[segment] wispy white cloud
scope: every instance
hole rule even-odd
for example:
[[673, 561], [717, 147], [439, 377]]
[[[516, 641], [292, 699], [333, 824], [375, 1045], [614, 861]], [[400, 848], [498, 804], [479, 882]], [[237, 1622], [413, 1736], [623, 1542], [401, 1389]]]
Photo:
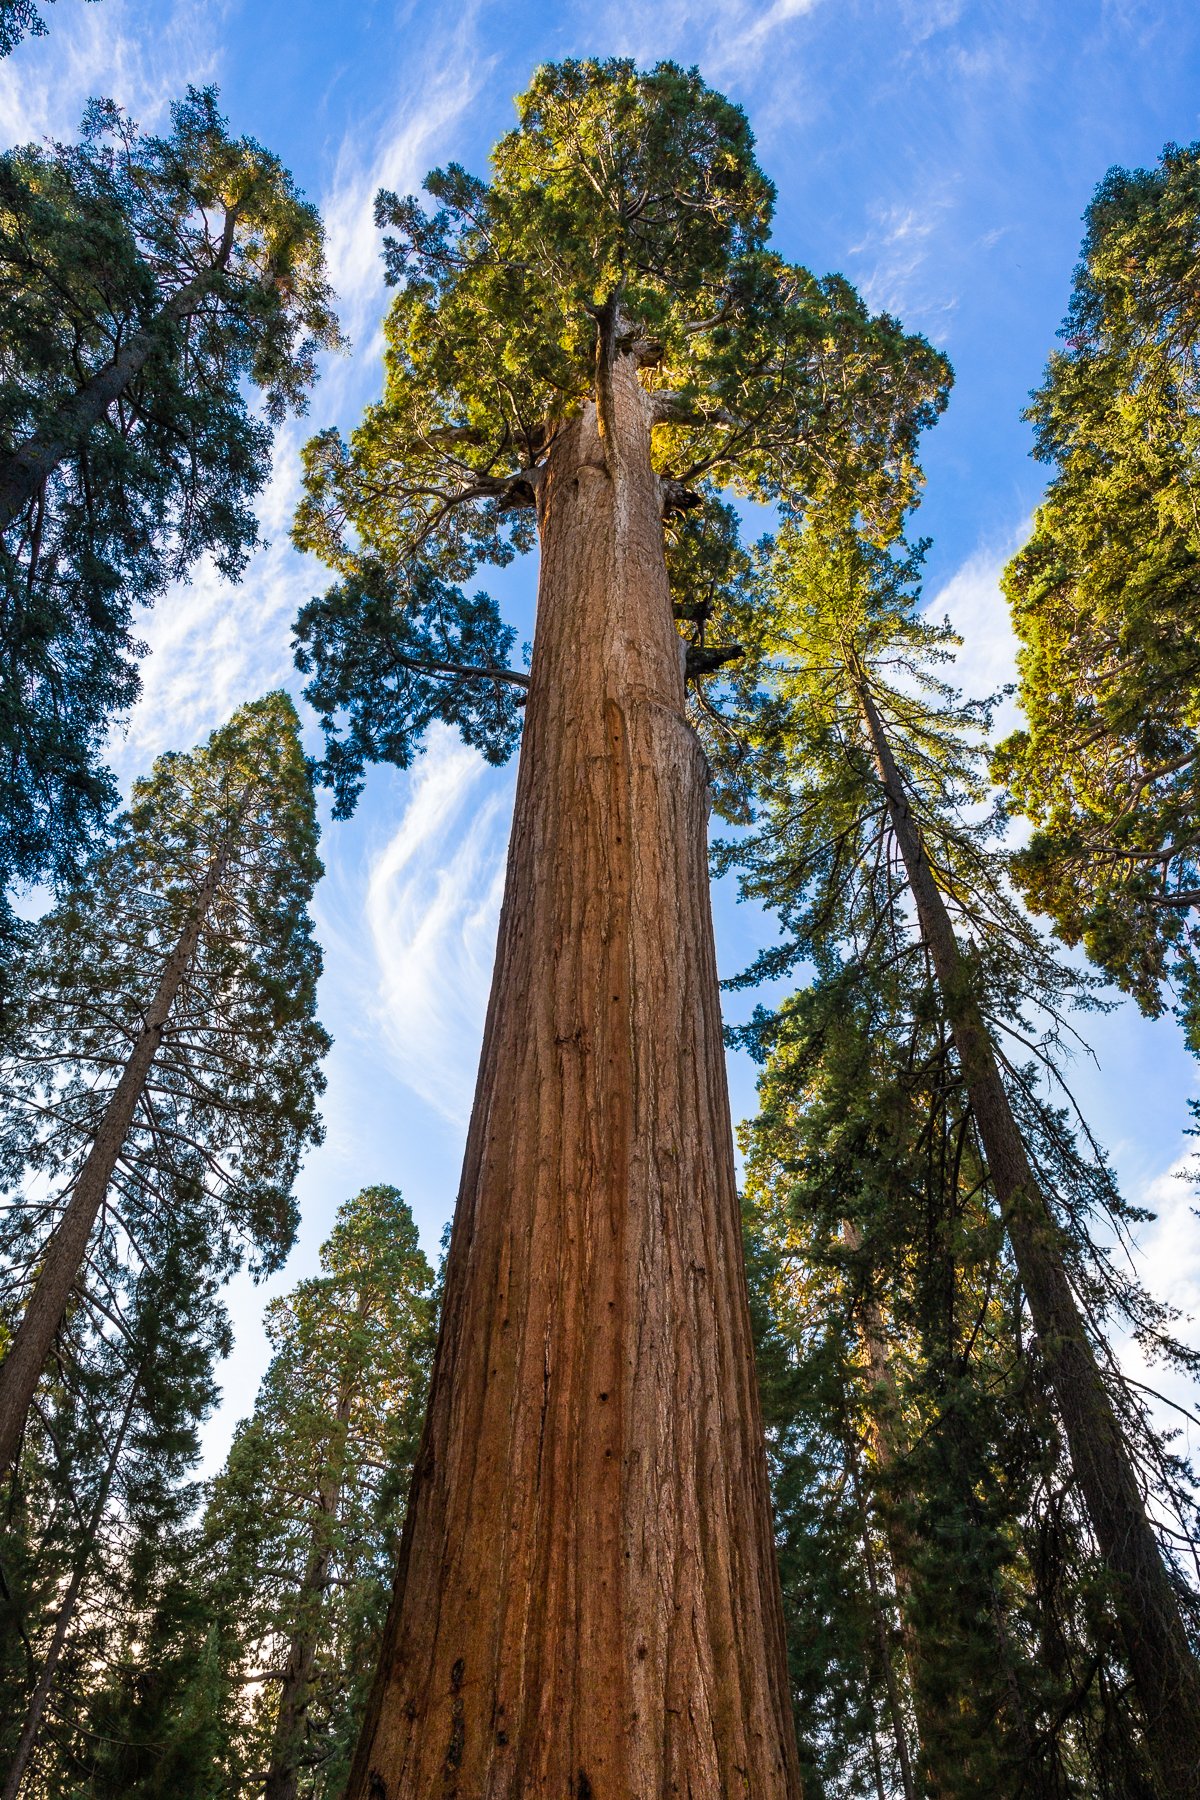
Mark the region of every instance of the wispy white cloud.
[[[938, 619], [946, 615], [964, 642], [956, 657], [954, 680], [967, 695], [980, 698], [997, 692], [1016, 680], [1016, 642], [1007, 605], [1000, 587], [1001, 571], [1028, 531], [1027, 521], [1004, 546], [984, 545], [975, 551], [927, 602], [929, 612]], [[1016, 699], [1008, 699], [996, 711], [996, 728], [1000, 735], [1014, 727], [1017, 719]]]
[[97, 95], [117, 100], [146, 128], [159, 128], [165, 121], [169, 103], [179, 97], [189, 82], [200, 85], [217, 79], [220, 62], [221, 23], [229, 7], [221, 0], [150, 0], [106, 0], [103, 6], [84, 4], [84, 0], [58, 0], [47, 39], [28, 40], [17, 53], [0, 62], [0, 136], [6, 144], [74, 136], [85, 101]]
[[447, 728], [436, 727], [411, 783], [406, 808], [391, 838], [371, 863], [364, 908], [375, 963], [371, 1010], [398, 1078], [452, 1124], [464, 1127], [469, 1114], [495, 946], [511, 800], [511, 782], [491, 776], [475, 751], [467, 750]]
[[410, 66], [404, 89], [389, 115], [371, 132], [364, 132], [361, 119], [344, 137], [337, 152], [333, 175], [320, 204], [326, 224], [331, 279], [338, 295], [342, 319], [359, 359], [377, 349], [377, 342], [367, 342], [367, 333], [381, 317], [385, 290], [380, 255], [380, 237], [373, 220], [373, 199], [380, 186], [404, 193], [418, 189], [449, 128], [460, 118], [485, 82], [495, 60], [475, 54], [472, 41], [476, 6], [464, 7], [453, 33], [439, 38], [419, 65]]
[[[764, 7], [758, 0], [709, 0], [705, 5], [693, 0], [628, 0], [609, 6], [605, 15], [605, 29], [613, 49], [647, 63], [682, 50], [689, 61], [698, 60], [705, 76], [715, 79], [731, 79], [750, 74], [760, 65], [769, 48], [773, 50], [783, 29], [820, 8], [824, 0], [776, 0]], [[789, 72], [794, 85], [796, 71], [792, 67]], [[697, 57], [697, 44], [704, 46]]]
[[948, 29], [958, 23], [963, 11], [963, 0], [901, 0], [901, 14], [911, 42], [920, 43], [942, 30]]
[[936, 338], [944, 333], [958, 300], [947, 290], [945, 272], [936, 265], [936, 243], [954, 203], [951, 186], [944, 184], [939, 188], [923, 192], [920, 200], [874, 204], [867, 232], [848, 250], [863, 297], [871, 308], [899, 315]]

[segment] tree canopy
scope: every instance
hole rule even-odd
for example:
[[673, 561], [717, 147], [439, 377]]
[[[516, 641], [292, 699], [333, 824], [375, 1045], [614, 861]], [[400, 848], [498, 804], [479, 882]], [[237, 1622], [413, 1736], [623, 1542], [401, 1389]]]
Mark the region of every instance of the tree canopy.
[[1151, 1015], [1173, 996], [1193, 1046], [1200, 1044], [1200, 997], [1195, 950], [1196, 913], [1200, 900], [1200, 796], [1196, 728], [1200, 672], [1193, 621], [1200, 584], [1200, 533], [1195, 509], [1200, 422], [1195, 265], [1200, 249], [1200, 145], [1167, 147], [1154, 169], [1109, 171], [1088, 209], [1083, 251], [1062, 336], [1030, 409], [1038, 455], [1055, 471], [1029, 540], [1007, 568], [1005, 586], [1018, 639], [1023, 726], [998, 747], [995, 765], [1014, 809], [1033, 821], [1034, 834], [1013, 868], [1030, 905], [1049, 915], [1066, 943], [1078, 944]]
[[671, 563], [677, 604], [707, 608], [694, 633], [701, 642], [736, 555], [736, 517], [720, 499], [721, 488], [788, 505], [851, 480], [864, 508], [883, 518], [914, 496], [917, 434], [943, 407], [950, 374], [945, 359], [886, 315], [874, 317], [840, 276], [817, 278], [767, 246], [774, 191], [756, 163], [745, 115], [699, 79], [667, 62], [646, 73], [625, 60], [547, 65], [518, 100], [518, 125], [496, 145], [487, 183], [453, 164], [426, 180], [432, 207], [382, 191], [376, 203], [389, 280], [399, 288], [386, 322], [385, 393], [346, 442], [334, 429], [318, 434], [305, 451], [307, 495], [296, 516], [295, 542], [326, 560], [339, 579], [297, 621], [298, 658], [329, 739], [324, 768], [342, 814], [353, 808], [369, 760], [408, 765], [431, 718], [444, 717], [496, 762], [515, 747], [526, 676], [508, 667], [515, 636], [490, 596], [461, 590], [483, 564], [503, 565], [532, 545], [537, 488], [555, 437], [594, 394], [603, 416], [605, 333], [634, 348], [653, 399], [664, 513], [688, 525]]
[[278, 159], [251, 138], [231, 136], [212, 89], [192, 90], [173, 107], [167, 136], [146, 135], [110, 101], [90, 104], [78, 144], [19, 147], [0, 156], [0, 505], [0, 645], [0, 882], [68, 876], [116, 797], [100, 759], [105, 735], [138, 693], [137, 614], [208, 554], [223, 574], [236, 579], [259, 538], [253, 503], [269, 472], [272, 422], [304, 405], [319, 351], [340, 342], [325, 274], [322, 225]]

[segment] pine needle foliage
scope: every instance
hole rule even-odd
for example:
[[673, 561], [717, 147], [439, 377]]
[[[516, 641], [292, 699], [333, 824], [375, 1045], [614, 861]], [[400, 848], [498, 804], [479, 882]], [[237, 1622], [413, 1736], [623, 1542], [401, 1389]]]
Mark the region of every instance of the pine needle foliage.
[[1033, 821], [1034, 836], [1014, 861], [1014, 874], [1029, 901], [1068, 944], [1078, 944], [1152, 1016], [1174, 1004], [1193, 1048], [1200, 1047], [1200, 978], [1197, 973], [1196, 920], [1200, 897], [1200, 771], [1197, 734], [1200, 663], [1193, 624], [1200, 585], [1200, 526], [1196, 469], [1200, 434], [1200, 362], [1195, 267], [1200, 248], [1200, 145], [1168, 146], [1153, 169], [1110, 170], [1087, 211], [1085, 241], [1061, 338], [1030, 407], [1037, 454], [1054, 472], [1029, 540], [1005, 571], [1005, 586], [1018, 639], [1024, 726], [999, 746], [994, 764], [1013, 808]]
[[190, 1478], [199, 1454], [198, 1429], [218, 1398], [213, 1365], [232, 1348], [228, 1323], [209, 1262], [204, 1219], [180, 1193], [178, 1208], [158, 1232], [153, 1259], [138, 1268], [110, 1263], [105, 1270], [102, 1307], [80, 1301], [65, 1324], [51, 1369], [39, 1392], [18, 1469], [8, 1487], [0, 1538], [0, 1719], [0, 1777], [10, 1791], [19, 1766], [24, 1769], [21, 1794], [93, 1794], [95, 1771], [108, 1753], [109, 1692], [134, 1679], [151, 1686], [170, 1674], [156, 1666], [147, 1620], [159, 1603], [200, 1494]]
[[268, 1793], [332, 1797], [342, 1792], [377, 1648], [426, 1396], [435, 1322], [432, 1271], [421, 1250], [409, 1208], [396, 1188], [377, 1184], [344, 1203], [321, 1255], [321, 1272], [267, 1307], [267, 1331], [274, 1351], [252, 1414], [239, 1427], [225, 1467], [213, 1486], [205, 1518], [203, 1555], [228, 1633], [227, 1647], [247, 1701], [226, 1751], [226, 1768], [265, 1783]]
[[[726, 713], [728, 777], [757, 807], [750, 831], [717, 849], [718, 866], [739, 868], [742, 889], [778, 912], [784, 939], [740, 979], [746, 984], [811, 969], [815, 985], [782, 1014], [760, 1010], [740, 1035], [753, 1050], [773, 1056], [767, 1094], [776, 1095], [794, 1043], [791, 1129], [833, 1161], [802, 1160], [806, 1190], [837, 1182], [840, 1145], [865, 1147], [880, 1130], [892, 1133], [871, 1181], [887, 1176], [891, 1229], [916, 1229], [903, 1178], [917, 1144], [959, 1142], [959, 1176], [925, 1191], [924, 1212], [954, 1246], [960, 1181], [972, 1195], [972, 1230], [985, 1245], [999, 1226], [988, 1202], [990, 1173], [968, 1105], [970, 1076], [946, 1033], [958, 1002], [934, 976], [862, 707], [865, 688], [889, 741], [925, 854], [960, 946], [960, 978], [986, 1023], [1034, 1178], [1053, 1209], [1055, 1241], [1101, 1368], [1114, 1414], [1162, 1514], [1162, 1557], [1178, 1585], [1179, 1605], [1195, 1624], [1196, 1602], [1175, 1556], [1195, 1541], [1196, 1511], [1191, 1469], [1149, 1417], [1145, 1394], [1125, 1380], [1106, 1342], [1114, 1326], [1133, 1335], [1149, 1355], [1195, 1375], [1197, 1358], [1174, 1337], [1172, 1312], [1142, 1289], [1117, 1247], [1142, 1215], [1125, 1203], [1066, 1086], [1074, 1006], [1098, 1004], [1095, 985], [1057, 961], [1009, 893], [997, 811], [989, 805], [984, 770], [988, 708], [962, 702], [939, 674], [956, 640], [918, 609], [919, 550], [879, 550], [843, 515], [829, 515], [782, 539], [761, 565], [767, 600], [746, 617], [743, 636], [751, 652]], [[920, 1076], [907, 1107], [931, 1081], [959, 1097], [932, 1137], [911, 1122], [895, 1137], [897, 1085], [908, 1059]], [[1014, 1372], [1014, 1403], [1045, 1376], [1027, 1373], [1019, 1284], [1003, 1258], [989, 1279], [1015, 1297], [980, 1322], [1010, 1315], [1008, 1361]], [[1050, 1557], [1082, 1571], [1080, 1595], [1105, 1591], [1086, 1536], [1075, 1523]], [[1011, 1411], [992, 1419], [992, 1451], [1002, 1459], [1029, 1433]], [[871, 1280], [883, 1282], [889, 1308], [903, 1299], [893, 1247], [885, 1239]], [[1039, 1401], [1045, 1480], [1060, 1492], [1052, 1410]], [[1119, 1693], [1124, 1681], [1106, 1646], [1082, 1691]], [[1101, 1765], [1095, 1734], [1111, 1717], [1107, 1700], [1073, 1756], [1075, 1773]], [[1026, 1563], [1033, 1566], [1029, 1516], [1019, 1488], [1003, 1502], [1022, 1526]], [[1101, 1606], [1095, 1620], [1067, 1631], [1110, 1637], [1113, 1615]], [[1132, 1715], [1119, 1733], [1136, 1765], [1138, 1724]], [[882, 1089], [879, 1055], [898, 1041], [893, 1072]], [[843, 1177], [838, 1201], [853, 1222], [854, 1182]], [[943, 1265], [965, 1287], [961, 1242]], [[839, 1066], [858, 1041], [855, 1077], [838, 1081]], [[831, 1253], [836, 1222], [825, 1212], [821, 1257]], [[959, 1467], [960, 1501], [982, 1482]], [[824, 1112], [821, 1089], [832, 1080], [837, 1104]], [[772, 1155], [786, 1156], [786, 1137], [774, 1141]]]
[[84, 879], [31, 930], [14, 1004], [19, 1022], [0, 1062], [0, 1157], [11, 1210], [4, 1251], [12, 1320], [39, 1307], [47, 1251], [70, 1218], [96, 1146], [109, 1131], [121, 1081], [145, 1048], [147, 1024], [182, 941], [195, 934], [119, 1142], [111, 1146], [82, 1264], [68, 1276], [82, 1285], [88, 1306], [104, 1307], [111, 1269], [153, 1263], [161, 1236], [181, 1206], [201, 1221], [211, 1271], [224, 1278], [249, 1254], [257, 1273], [277, 1268], [290, 1246], [297, 1221], [292, 1189], [301, 1156], [322, 1135], [315, 1104], [323, 1086], [320, 1062], [329, 1041], [314, 1013], [320, 958], [307, 905], [321, 870], [311, 781], [292, 701], [276, 692], [243, 707], [194, 752], [165, 754], [134, 788], [129, 811], [87, 865]]
[[114, 717], [129, 709], [138, 692], [136, 615], [208, 555], [225, 577], [237, 578], [259, 538], [252, 504], [270, 472], [271, 424], [304, 406], [319, 351], [340, 342], [325, 274], [322, 224], [277, 158], [252, 139], [232, 137], [212, 89], [188, 89], [164, 137], [145, 134], [110, 101], [90, 103], [78, 144], [17, 147], [0, 157], [0, 639], [4, 649], [0, 737], [0, 883], [68, 875], [116, 796], [99, 754]]
[[534, 544], [538, 487], [556, 436], [592, 398], [605, 408], [597, 346], [614, 333], [637, 350], [656, 409], [656, 456], [671, 537], [686, 515], [690, 551], [671, 558], [675, 598], [698, 650], [723, 624], [715, 602], [737, 564], [736, 517], [719, 496], [724, 487], [773, 502], [853, 478], [867, 505], [882, 516], [909, 501], [918, 483], [916, 435], [943, 407], [950, 374], [945, 359], [886, 315], [873, 317], [843, 278], [818, 278], [768, 247], [774, 190], [756, 163], [745, 115], [690, 72], [665, 62], [646, 72], [617, 59], [543, 66], [518, 101], [518, 125], [495, 145], [488, 181], [452, 164], [426, 178], [427, 202], [382, 191], [376, 201], [388, 278], [398, 289], [386, 323], [385, 392], [346, 441], [335, 429], [321, 432], [305, 449], [306, 491], [293, 536], [334, 570], [337, 582], [299, 614], [296, 653], [328, 735], [324, 772], [341, 815], [351, 811], [371, 760], [408, 766], [431, 719], [444, 718], [495, 762], [515, 748], [527, 676], [509, 666], [515, 635], [489, 594], [463, 590], [482, 565], [503, 566]]

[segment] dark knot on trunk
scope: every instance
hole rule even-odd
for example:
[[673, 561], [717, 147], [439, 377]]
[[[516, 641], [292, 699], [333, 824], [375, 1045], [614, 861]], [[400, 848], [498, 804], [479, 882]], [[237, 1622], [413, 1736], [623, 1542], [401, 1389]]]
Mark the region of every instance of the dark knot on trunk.
[[688, 679], [694, 679], [698, 677], [715, 673], [726, 664], [744, 656], [743, 646], [735, 644], [704, 646], [692, 644], [687, 646], [685, 672]]

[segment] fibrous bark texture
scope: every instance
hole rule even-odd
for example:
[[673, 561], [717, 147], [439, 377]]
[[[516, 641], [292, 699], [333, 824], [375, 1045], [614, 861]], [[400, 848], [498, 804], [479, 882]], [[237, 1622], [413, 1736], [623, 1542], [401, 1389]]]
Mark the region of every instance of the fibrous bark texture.
[[381, 1665], [348, 1791], [350, 1800], [656, 1799], [671, 1794], [797, 1800], [799, 1788], [743, 1264], [708, 894], [705, 760], [685, 717], [682, 644], [673, 626], [647, 408], [632, 353], [622, 351], [600, 376], [604, 431], [591, 404], [555, 438], [538, 490], [541, 561], [537, 631], [494, 980], [447, 1276], [442, 1332]]

